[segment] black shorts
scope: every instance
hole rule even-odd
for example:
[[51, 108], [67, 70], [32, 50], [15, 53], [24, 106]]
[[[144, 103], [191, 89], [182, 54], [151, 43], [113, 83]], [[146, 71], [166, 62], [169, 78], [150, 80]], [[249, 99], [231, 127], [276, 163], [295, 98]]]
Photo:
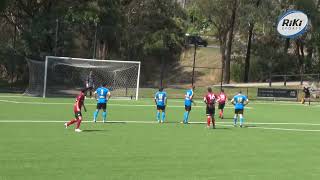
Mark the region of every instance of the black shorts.
[[75, 112], [75, 118], [79, 118], [81, 116], [82, 118], [82, 114], [79, 110], [78, 112]]
[[161, 106], [157, 105], [157, 110], [160, 110], [165, 111], [166, 106]]
[[218, 107], [218, 109], [224, 109], [225, 105], [225, 103], [221, 104], [219, 104]]
[[206, 115], [209, 116], [210, 115], [211, 116], [215, 115], [215, 107], [213, 106], [211, 107], [207, 106], [206, 109]]
[[310, 98], [310, 94], [305, 94], [305, 98]]
[[242, 109], [235, 109], [235, 114], [243, 114], [244, 110]]
[[97, 103], [97, 109], [101, 110], [100, 109], [106, 110], [106, 103]]
[[185, 104], [185, 110], [190, 112], [192, 108], [190, 107], [192, 106], [186, 106]]

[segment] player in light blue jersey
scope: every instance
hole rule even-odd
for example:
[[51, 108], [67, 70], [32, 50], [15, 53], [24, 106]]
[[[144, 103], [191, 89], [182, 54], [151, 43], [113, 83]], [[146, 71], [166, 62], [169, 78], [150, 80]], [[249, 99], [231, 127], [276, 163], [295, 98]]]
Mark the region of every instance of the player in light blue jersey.
[[189, 115], [191, 110], [191, 108], [193, 101], [194, 92], [193, 92], [195, 87], [193, 86], [191, 86], [190, 89], [187, 90], [185, 94], [184, 105], [185, 103], [185, 110], [183, 122], [184, 124], [188, 124]]
[[100, 109], [104, 110], [103, 111], [102, 115], [103, 119], [103, 123], [107, 122], [106, 121], [107, 115], [107, 110], [106, 112], [107, 107], [107, 103], [111, 95], [109, 89], [107, 89], [107, 84], [103, 84], [102, 86], [97, 89], [94, 93], [97, 100], [97, 108], [95, 112], [94, 113], [94, 120], [92, 121], [96, 122], [97, 120], [98, 114]]
[[234, 121], [234, 125], [236, 128], [237, 122], [238, 115], [239, 115], [240, 121], [240, 127], [243, 127], [244, 119], [243, 115], [245, 104], [246, 106], [249, 102], [248, 98], [247, 97], [247, 96], [241, 94], [241, 90], [236, 96], [234, 96], [232, 100], [231, 101], [231, 102], [234, 106], [235, 110]]
[[[154, 100], [157, 107], [157, 113], [156, 118], [159, 123], [164, 123], [165, 119], [165, 110], [167, 102], [167, 96], [166, 92], [164, 92], [163, 88], [160, 88], [158, 92], [155, 94], [155, 98]], [[162, 112], [162, 118], [160, 121], [160, 112]]]

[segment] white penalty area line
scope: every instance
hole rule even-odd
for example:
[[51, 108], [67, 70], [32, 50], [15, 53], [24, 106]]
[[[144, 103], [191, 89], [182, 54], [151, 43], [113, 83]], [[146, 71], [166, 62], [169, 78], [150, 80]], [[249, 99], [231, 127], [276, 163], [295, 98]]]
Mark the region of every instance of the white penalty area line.
[[[305, 129], [289, 128], [285, 128], [265, 127], [254, 127], [249, 125], [259, 125], [257, 124], [264, 125], [301, 125], [316, 126], [320, 126], [320, 124], [298, 123], [249, 123], [247, 124], [246, 124], [245, 128], [252, 129], [274, 130], [279, 131], [285, 131], [306, 132], [320, 132], [320, 130], [318, 129], [313, 129], [315, 130], [309, 129]], [[67, 121], [55, 120], [38, 120], [40, 121], [32, 120], [0, 120], [0, 123], [61, 123], [61, 124], [66, 122]], [[105, 123], [110, 124], [114, 123], [117, 124], [160, 124], [156, 121], [108, 121]], [[218, 126], [222, 126], [233, 127], [232, 123], [226, 122], [217, 122]], [[206, 124], [206, 122], [189, 122], [189, 124]], [[177, 122], [170, 122], [167, 124], [180, 124]], [[91, 121], [83, 121], [81, 122], [88, 123], [94, 123]], [[100, 121], [96, 122], [99, 123], [103, 123]]]
[[[4, 100], [0, 100], [0, 102], [8, 103], [19, 104], [23, 104], [40, 105], [71, 105], [74, 103], [56, 103], [38, 102], [22, 102], [18, 101]], [[132, 104], [108, 104], [108, 106], [114, 106], [131, 107], [155, 107], [155, 105], [150, 105]], [[171, 105], [167, 105], [168, 108], [184, 108], [184, 106]], [[194, 108], [203, 108], [206, 106], [191, 106]], [[85, 105], [94, 106], [97, 104], [95, 103], [96, 104], [90, 103], [89, 104], [85, 104]], [[226, 106], [225, 108], [230, 109], [228, 108], [232, 109], [234, 107], [230, 106]], [[251, 107], [246, 107], [246, 109], [254, 109]]]

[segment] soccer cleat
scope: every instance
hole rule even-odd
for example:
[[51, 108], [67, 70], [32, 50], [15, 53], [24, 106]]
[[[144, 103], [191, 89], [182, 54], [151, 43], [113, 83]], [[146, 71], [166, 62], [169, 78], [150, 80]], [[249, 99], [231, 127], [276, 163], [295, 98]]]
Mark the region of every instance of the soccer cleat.
[[161, 121], [161, 123], [164, 123], [164, 121]]
[[234, 123], [234, 127], [237, 127], [236, 123], [235, 125]]
[[75, 129], [75, 132], [81, 132], [83, 131], [79, 129]]
[[244, 125], [240, 125], [240, 128], [244, 127], [242, 126]]
[[214, 127], [213, 125], [212, 129], [216, 129], [215, 125]]
[[94, 118], [93, 122], [96, 123], [96, 120]]
[[67, 130], [68, 126], [66, 122], [64, 125]]
[[211, 127], [207, 125], [206, 128], [210, 129], [209, 128]]
[[106, 123], [106, 121], [103, 121], [103, 123]]

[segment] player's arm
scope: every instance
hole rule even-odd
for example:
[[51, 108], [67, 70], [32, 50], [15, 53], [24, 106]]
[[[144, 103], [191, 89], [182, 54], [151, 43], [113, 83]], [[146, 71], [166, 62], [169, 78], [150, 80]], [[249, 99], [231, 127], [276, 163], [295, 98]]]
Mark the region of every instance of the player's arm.
[[235, 105], [234, 101], [234, 97], [232, 100], [231, 98], [231, 102], [234, 106]]
[[106, 100], [109, 100], [111, 96], [111, 93], [109, 92], [108, 91]]
[[204, 99], [205, 100], [203, 100], [205, 104], [207, 104], [207, 100], [205, 96]]
[[98, 90], [94, 91], [94, 96], [96, 100], [98, 100], [97, 95], [97, 91]]
[[249, 99], [247, 97], [244, 103], [246, 105], [249, 103]]
[[155, 105], [157, 105], [157, 93], [154, 98]]
[[87, 112], [87, 110], [84, 103], [83, 102], [83, 107], [85, 112]]

